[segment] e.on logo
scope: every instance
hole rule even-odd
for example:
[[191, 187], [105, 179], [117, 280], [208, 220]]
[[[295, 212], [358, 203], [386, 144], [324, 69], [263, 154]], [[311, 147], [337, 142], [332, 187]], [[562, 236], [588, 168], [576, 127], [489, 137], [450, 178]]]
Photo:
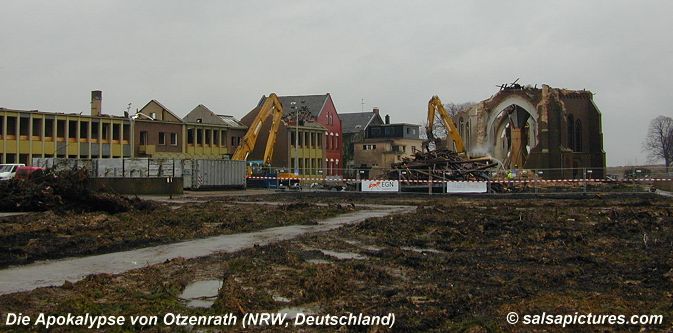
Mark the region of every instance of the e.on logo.
[[397, 192], [399, 188], [399, 182], [392, 180], [363, 180], [362, 183], [362, 188], [361, 186], [363, 192]]
[[370, 184], [369, 184], [368, 188], [370, 189], [375, 188], [379, 188], [381, 187], [381, 183], [383, 182], [379, 181], [378, 182], [374, 182]]

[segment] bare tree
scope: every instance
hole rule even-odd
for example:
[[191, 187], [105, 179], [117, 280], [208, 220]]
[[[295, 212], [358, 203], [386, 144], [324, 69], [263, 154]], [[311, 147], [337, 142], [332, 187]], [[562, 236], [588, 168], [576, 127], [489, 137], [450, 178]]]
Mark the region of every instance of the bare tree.
[[651, 121], [644, 144], [644, 148], [648, 153], [648, 157], [652, 162], [664, 159], [666, 173], [673, 160], [673, 118], [663, 116], [659, 116]]
[[[473, 107], [477, 103], [470, 102], [460, 103], [460, 104], [449, 102], [451, 103], [444, 104], [444, 107], [447, 112], [453, 119], [456, 126], [459, 126], [456, 116], [460, 112], [466, 111]], [[445, 139], [448, 135], [448, 131], [445, 127], [444, 123], [441, 119], [439, 113], [436, 113], [433, 128], [433, 136], [436, 138], [440, 138]], [[420, 138], [426, 140], [428, 135], [425, 133], [425, 129], [428, 125], [427, 120], [422, 123], [423, 130], [422, 128]], [[434, 142], [429, 143], [431, 148], [434, 149]]]

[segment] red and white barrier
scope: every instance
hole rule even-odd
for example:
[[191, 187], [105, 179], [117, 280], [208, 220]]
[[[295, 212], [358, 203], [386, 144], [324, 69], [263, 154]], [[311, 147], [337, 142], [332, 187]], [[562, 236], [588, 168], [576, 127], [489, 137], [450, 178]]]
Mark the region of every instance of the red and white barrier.
[[[515, 179], [511, 180], [505, 179], [496, 179], [488, 180], [488, 182], [495, 183], [564, 183], [568, 182], [575, 183], [583, 183], [587, 182], [596, 183], [604, 183], [637, 182], [668, 181], [673, 181], [673, 178], [643, 178], [639, 179], [616, 180], [612, 179], [549, 179], [551, 180], [543, 179]], [[315, 178], [309, 177], [305, 178], [301, 177], [274, 177], [252, 176], [248, 176], [247, 179], [268, 180], [288, 180], [311, 181], [332, 181], [322, 178]], [[431, 180], [432, 183], [465, 182], [485, 182], [482, 180]], [[347, 179], [332, 180], [335, 181], [358, 182], [363, 181], [377, 181], [381, 179]], [[400, 180], [401, 183], [422, 183], [426, 184], [430, 181], [424, 180]]]

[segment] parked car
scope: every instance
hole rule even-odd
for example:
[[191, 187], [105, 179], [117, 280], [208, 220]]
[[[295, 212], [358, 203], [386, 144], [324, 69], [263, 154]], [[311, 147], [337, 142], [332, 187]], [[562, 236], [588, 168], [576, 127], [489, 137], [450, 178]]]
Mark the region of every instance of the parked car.
[[18, 179], [30, 179], [36, 175], [42, 174], [42, 170], [43, 171], [47, 169], [42, 167], [28, 166], [20, 166], [16, 169], [15, 178]]
[[25, 164], [0, 164], [0, 180], [8, 180], [14, 178], [16, 173], [17, 168], [20, 167], [25, 166]]

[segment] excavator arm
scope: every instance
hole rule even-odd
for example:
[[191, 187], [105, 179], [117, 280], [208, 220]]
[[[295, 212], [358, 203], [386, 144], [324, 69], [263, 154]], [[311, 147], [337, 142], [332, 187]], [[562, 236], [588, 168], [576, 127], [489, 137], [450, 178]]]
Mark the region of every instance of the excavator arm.
[[272, 116], [272, 122], [268, 137], [263, 160], [266, 165], [270, 165], [273, 154], [274, 147], [283, 112], [282, 105], [277, 95], [273, 93], [267, 98], [266, 98], [257, 115], [250, 126], [241, 143], [232, 156], [232, 160], [247, 160], [247, 157], [254, 148], [259, 135], [259, 132], [268, 117]]
[[455, 146], [456, 153], [465, 154], [465, 149], [463, 141], [452, 119], [444, 107], [438, 96], [433, 96], [428, 103], [428, 110], [426, 131], [427, 137], [428, 142], [436, 141], [433, 132], [433, 127], [435, 119], [435, 114], [438, 112], [443, 123]]

